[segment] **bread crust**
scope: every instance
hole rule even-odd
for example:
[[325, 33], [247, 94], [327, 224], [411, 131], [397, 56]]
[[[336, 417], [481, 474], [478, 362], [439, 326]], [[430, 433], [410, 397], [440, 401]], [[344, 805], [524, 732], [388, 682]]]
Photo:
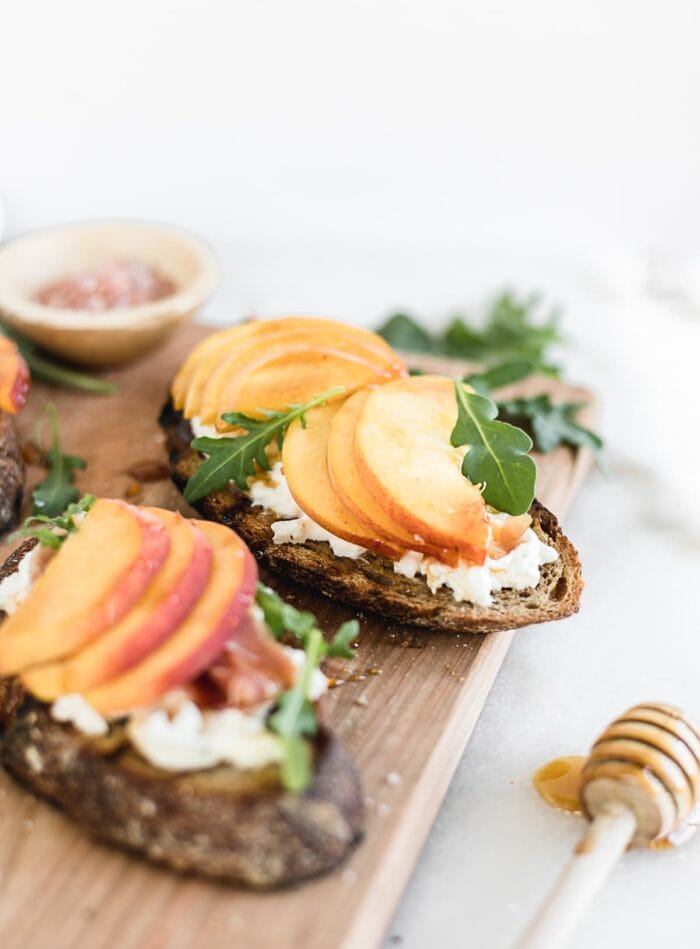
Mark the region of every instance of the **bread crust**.
[[22, 458], [19, 440], [14, 422], [11, 416], [5, 412], [0, 412], [0, 532], [4, 532], [14, 527], [18, 519], [23, 496], [25, 469]]
[[[300, 796], [283, 790], [276, 764], [251, 772], [224, 765], [204, 771], [175, 773], [157, 769], [136, 753], [128, 743], [123, 722], [113, 724], [105, 737], [87, 738], [71, 726], [53, 721], [46, 706], [27, 694], [17, 679], [0, 679], [0, 761], [13, 776], [36, 793], [54, 802], [96, 838], [141, 854], [171, 868], [258, 889], [289, 885], [330, 870], [347, 856], [362, 836], [363, 800], [359, 778], [349, 756], [327, 728], [321, 726], [314, 740], [314, 778], [312, 786]], [[0, 580], [14, 571], [33, 541], [12, 555], [0, 569]]]
[[[443, 587], [432, 593], [423, 577], [407, 578], [394, 573], [392, 561], [369, 552], [356, 560], [335, 556], [327, 543], [309, 541], [304, 544], [274, 544], [271, 525], [280, 518], [272, 512], [253, 507], [244, 493], [232, 486], [204, 497], [193, 505], [203, 517], [231, 526], [242, 536], [260, 562], [272, 571], [362, 611], [378, 613], [391, 620], [442, 631], [488, 633], [561, 619], [578, 611], [583, 585], [580, 562], [575, 548], [561, 530], [555, 516], [536, 500], [531, 507], [533, 528], [540, 538], [556, 548], [560, 559], [542, 567], [540, 583], [533, 591], [502, 590], [494, 593], [491, 607], [456, 602], [450, 590]], [[201, 462], [201, 455], [190, 447], [192, 436], [189, 424], [169, 401], [162, 410], [159, 421], [166, 435], [172, 479], [181, 491]]]

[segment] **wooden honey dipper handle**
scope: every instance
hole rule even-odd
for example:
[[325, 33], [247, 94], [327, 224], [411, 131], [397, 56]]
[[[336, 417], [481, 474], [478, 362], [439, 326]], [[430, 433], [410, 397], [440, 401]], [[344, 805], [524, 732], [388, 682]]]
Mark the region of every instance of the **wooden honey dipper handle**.
[[636, 818], [630, 809], [621, 804], [611, 804], [607, 810], [601, 813], [592, 821], [541, 907], [517, 945], [517, 949], [559, 949], [566, 946], [577, 924], [634, 836], [637, 826]]
[[682, 824], [697, 805], [700, 788], [700, 735], [677, 708], [649, 704], [634, 707], [614, 722], [595, 743], [582, 771], [581, 797], [584, 808], [592, 821], [544, 903], [517, 945], [517, 949], [559, 949], [567, 944], [575, 926], [630, 843], [643, 846], [668, 835]]

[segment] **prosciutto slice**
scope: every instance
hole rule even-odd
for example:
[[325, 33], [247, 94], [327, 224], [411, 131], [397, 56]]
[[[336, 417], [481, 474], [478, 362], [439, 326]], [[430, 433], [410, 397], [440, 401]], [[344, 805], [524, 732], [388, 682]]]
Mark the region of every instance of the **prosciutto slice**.
[[190, 685], [189, 690], [198, 707], [208, 709], [217, 709], [232, 707], [244, 709], [256, 706], [275, 697], [278, 693], [291, 687], [296, 679], [296, 668], [287, 650], [274, 639], [264, 625], [249, 614], [240, 624], [224, 652], [213, 664]]

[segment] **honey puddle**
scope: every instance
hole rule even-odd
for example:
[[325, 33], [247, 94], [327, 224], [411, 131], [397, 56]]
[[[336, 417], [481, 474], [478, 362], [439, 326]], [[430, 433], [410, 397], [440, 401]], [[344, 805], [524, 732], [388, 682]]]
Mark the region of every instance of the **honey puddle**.
[[563, 812], [580, 815], [583, 811], [579, 794], [581, 773], [585, 760], [584, 756], [577, 755], [557, 758], [540, 767], [533, 775], [533, 783], [540, 796], [551, 806]]
[[[580, 786], [582, 769], [586, 760], [585, 756], [575, 755], [557, 758], [540, 767], [533, 775], [533, 784], [540, 796], [552, 807], [563, 812], [578, 815], [584, 814], [580, 798]], [[648, 848], [657, 851], [673, 849], [683, 843], [696, 832], [700, 822], [700, 804], [698, 804], [687, 818], [667, 837], [654, 840], [649, 843]]]

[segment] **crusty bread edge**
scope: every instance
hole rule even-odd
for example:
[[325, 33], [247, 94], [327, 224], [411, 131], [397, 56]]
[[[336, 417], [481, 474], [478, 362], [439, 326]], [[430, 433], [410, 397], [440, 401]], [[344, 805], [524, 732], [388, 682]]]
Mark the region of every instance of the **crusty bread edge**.
[[[578, 611], [583, 585], [580, 560], [574, 546], [562, 532], [555, 516], [536, 500], [532, 506], [533, 527], [540, 538], [555, 547], [560, 556], [558, 561], [541, 569], [542, 582], [536, 590], [522, 593], [506, 590], [494, 594], [492, 607], [480, 607], [466, 602], [458, 603], [447, 588], [431, 593], [423, 576], [410, 579], [395, 575], [390, 561], [370, 553], [357, 560], [335, 557], [327, 543], [313, 542], [277, 545], [273, 542], [271, 523], [278, 518], [270, 512], [252, 507], [244, 494], [233, 487], [215, 492], [196, 502], [195, 507], [203, 517], [229, 525], [241, 535], [261, 563], [274, 572], [362, 611], [378, 613], [388, 619], [436, 630], [466, 633], [488, 633], [561, 619]], [[190, 447], [191, 433], [189, 425], [169, 401], [161, 412], [160, 423], [166, 435], [173, 481], [181, 491], [200, 463], [200, 455]], [[551, 589], [551, 597], [542, 604], [540, 587]]]

